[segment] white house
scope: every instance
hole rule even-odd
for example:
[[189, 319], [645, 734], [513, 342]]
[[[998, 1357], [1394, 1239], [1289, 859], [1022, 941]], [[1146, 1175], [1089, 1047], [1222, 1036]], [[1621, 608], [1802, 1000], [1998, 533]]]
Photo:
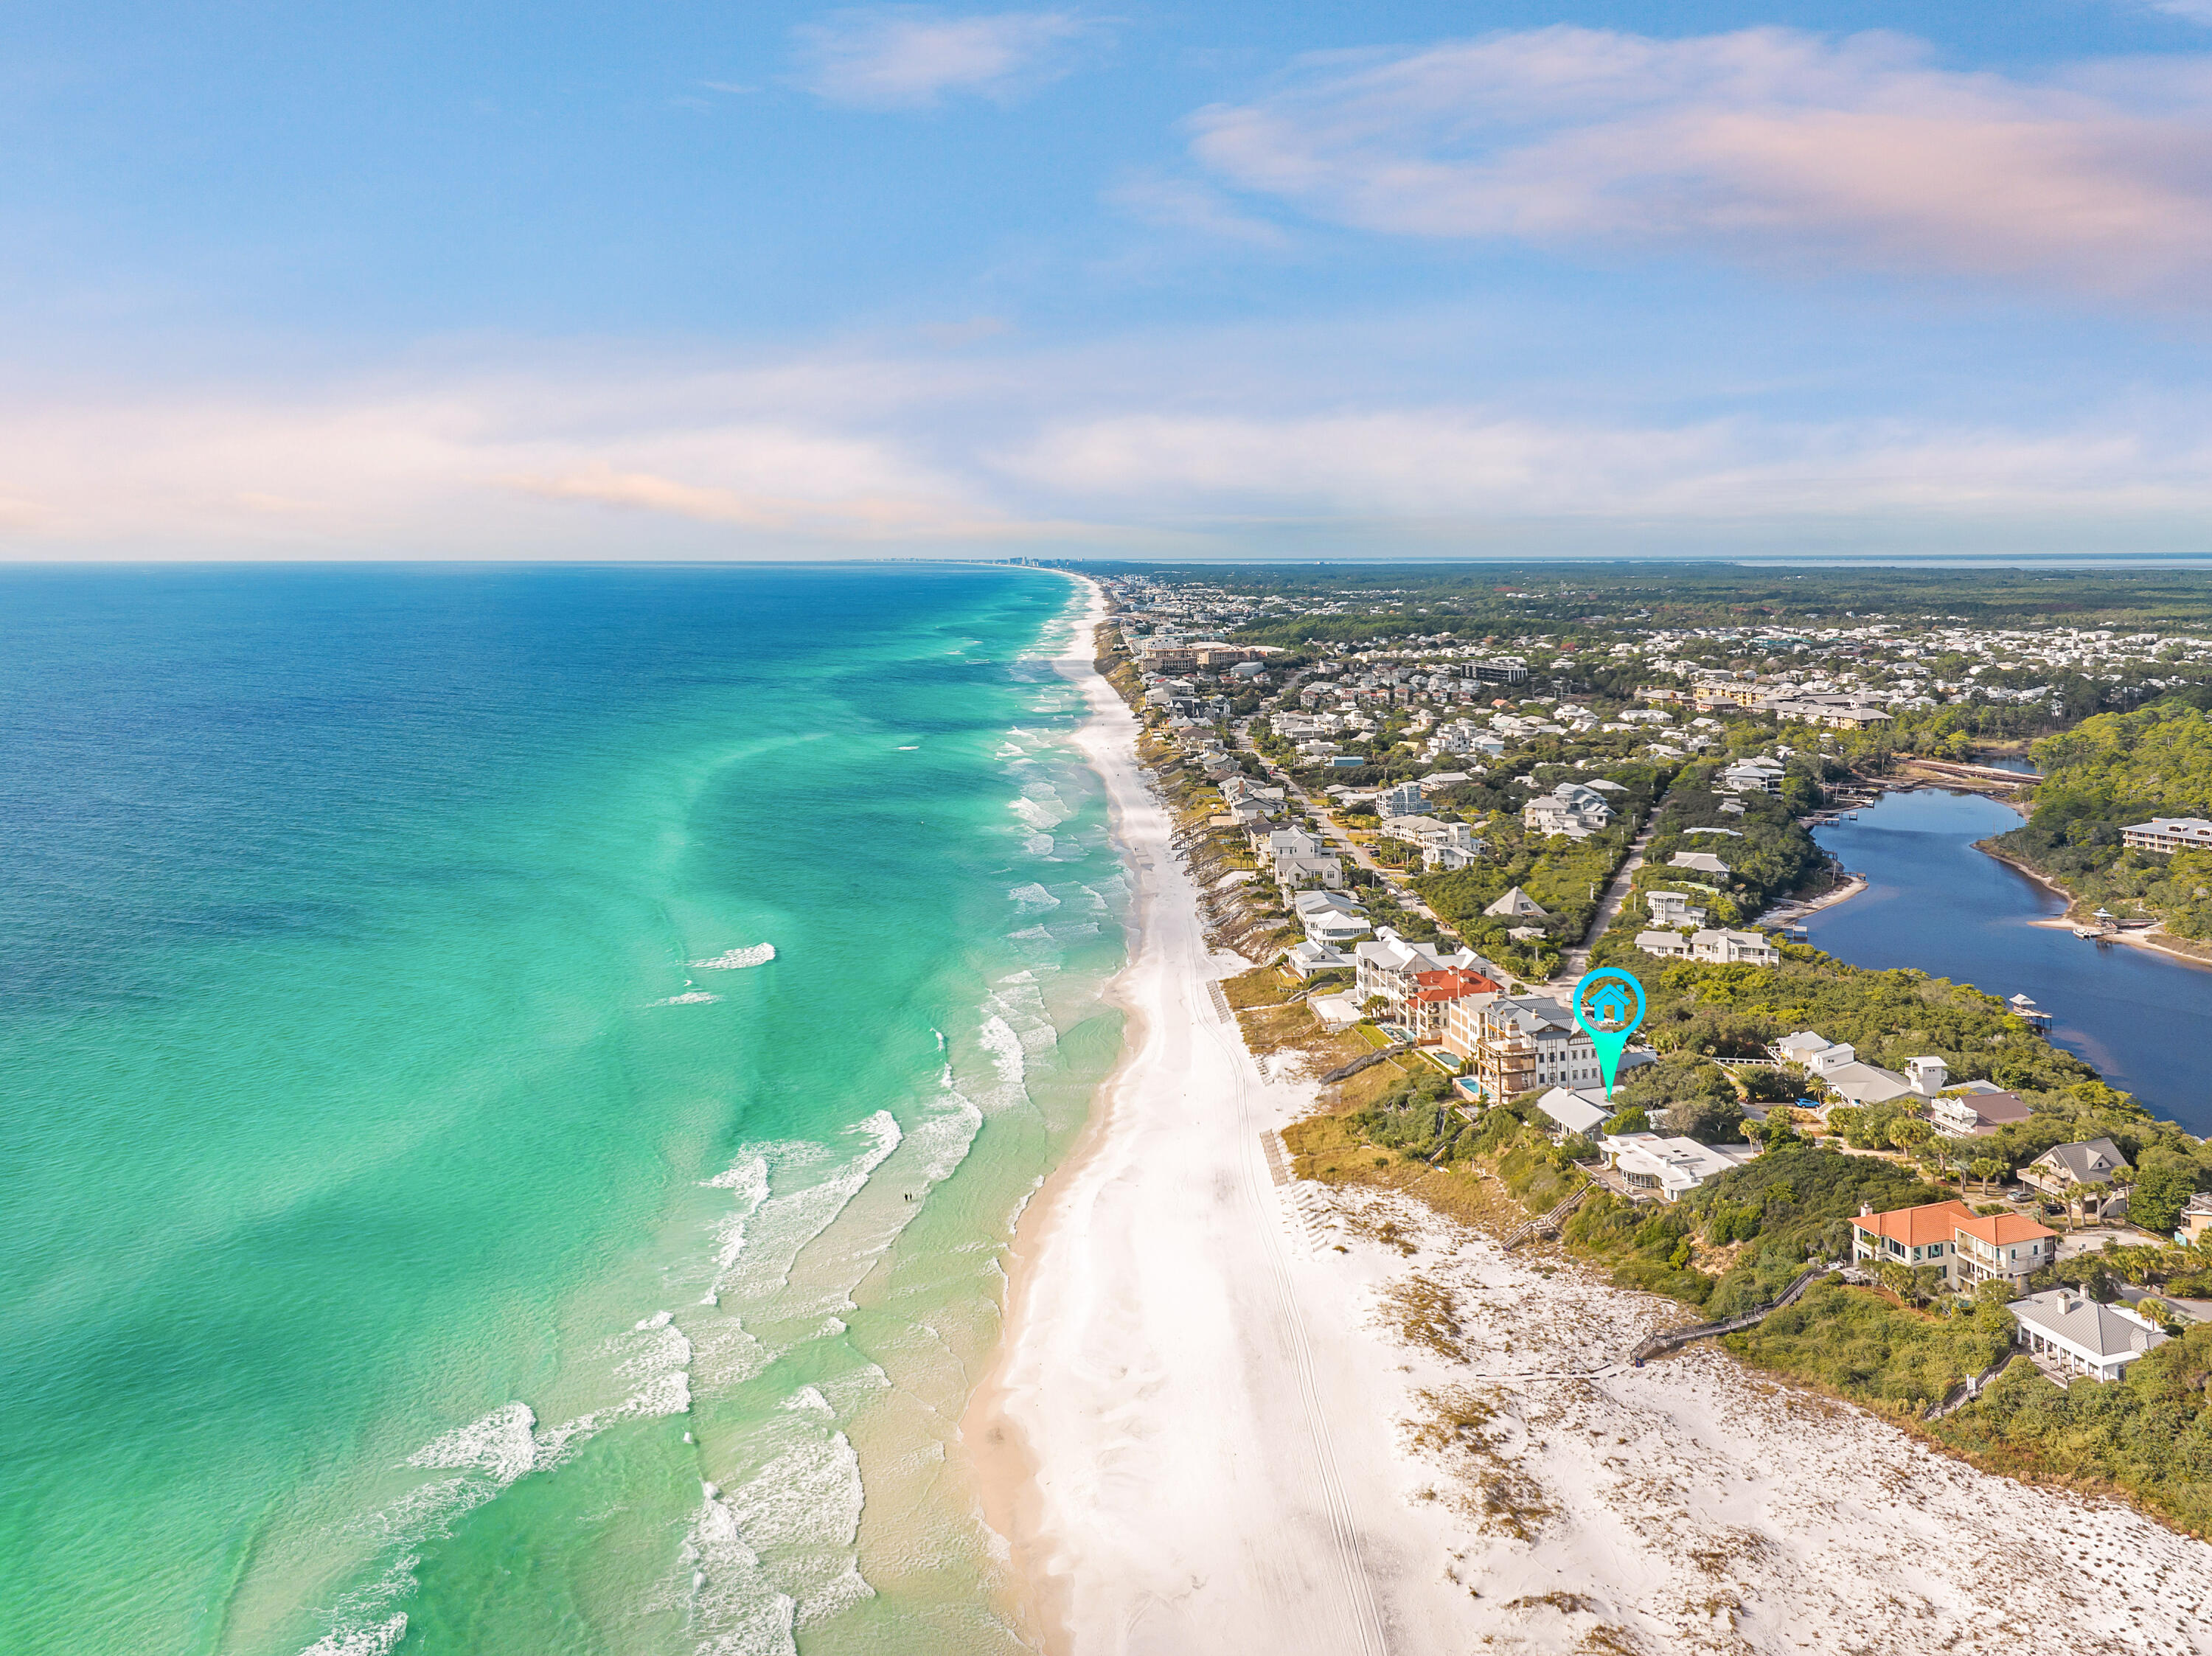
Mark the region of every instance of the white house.
[[1829, 1050], [1837, 1044], [1810, 1030], [1794, 1033], [1767, 1048], [1771, 1056], [1779, 1062], [1810, 1066], [1810, 1061], [1814, 1055]]
[[1408, 842], [1420, 846], [1425, 866], [1449, 870], [1468, 866], [1478, 858], [1483, 843], [1468, 824], [1418, 815], [1385, 816], [1380, 828], [1381, 836]]
[[1650, 919], [1656, 925], [1671, 928], [1696, 925], [1705, 919], [1708, 911], [1702, 907], [1693, 906], [1688, 892], [1654, 889], [1644, 893], [1644, 902]]
[[1692, 951], [1690, 939], [1678, 931], [1648, 930], [1638, 933], [1635, 945], [1643, 952], [1661, 958], [1689, 958]]
[[2033, 1294], [2006, 1307], [2018, 1325], [2021, 1339], [2033, 1351], [2053, 1360], [2061, 1368], [2100, 1382], [2121, 1379], [2127, 1366], [2166, 1342], [2168, 1337], [2140, 1313], [2122, 1304], [2100, 1304], [2068, 1286]]
[[1948, 1073], [1947, 1061], [1937, 1056], [1921, 1056], [1906, 1059], [1905, 1073], [1913, 1092], [1923, 1098], [1933, 1099], [1943, 1092]]
[[1765, 966], [1777, 965], [1781, 956], [1771, 941], [1758, 932], [1717, 929], [1698, 931], [1690, 941], [1692, 958], [1715, 963], [1746, 963]]
[[1350, 968], [1351, 958], [1329, 944], [1310, 938], [1286, 950], [1283, 963], [1293, 974], [1303, 980], [1324, 971]]
[[1905, 1076], [1876, 1065], [1853, 1060], [1819, 1071], [1823, 1083], [1849, 1106], [1863, 1107], [1908, 1096], [1913, 1091]]
[[1556, 1125], [1555, 1138], [1577, 1133], [1592, 1136], [1615, 1111], [1606, 1100], [1601, 1089], [1571, 1089], [1555, 1086], [1537, 1100], [1537, 1108]]
[[1930, 1119], [1936, 1131], [1946, 1137], [1959, 1137], [1990, 1135], [2007, 1125], [2029, 1119], [2031, 1109], [2015, 1093], [1990, 1087], [1970, 1087], [1948, 1092], [1930, 1101]]
[[1726, 876], [1729, 871], [1729, 866], [1714, 855], [1705, 852], [1677, 851], [1670, 858], [1669, 866], [1717, 876]]
[[1341, 891], [1302, 890], [1294, 895], [1291, 905], [1293, 914], [1310, 943], [1339, 948], [1368, 934], [1373, 927], [1358, 903]]
[[2212, 849], [2212, 821], [2200, 818], [2183, 819], [2154, 818], [2147, 822], [2124, 827], [2120, 833], [2124, 847], [2166, 853], [2190, 849]]
[[1713, 1146], [1685, 1137], [1668, 1137], [1648, 1132], [1607, 1136], [1601, 1141], [1607, 1160], [1632, 1190], [1654, 1193], [1670, 1202], [1758, 1156], [1758, 1148], [1749, 1144]]
[[1594, 809], [1576, 805], [1555, 795], [1534, 798], [1524, 805], [1522, 815], [1525, 828], [1546, 835], [1563, 835], [1579, 840], [1606, 827], [1611, 819], [1611, 810], [1600, 800]]

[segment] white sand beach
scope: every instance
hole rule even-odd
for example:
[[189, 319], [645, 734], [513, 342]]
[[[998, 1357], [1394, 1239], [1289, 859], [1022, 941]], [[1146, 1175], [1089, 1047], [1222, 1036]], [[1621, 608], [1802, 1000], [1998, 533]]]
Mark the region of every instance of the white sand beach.
[[1047, 1650], [1085, 1656], [1580, 1651], [2212, 1652], [2212, 1550], [2117, 1505], [2030, 1489], [1941, 1458], [1869, 1414], [1774, 1386], [1708, 1346], [1638, 1370], [1623, 1359], [1644, 1332], [1686, 1319], [1680, 1307], [1603, 1286], [1559, 1256], [1516, 1255], [1395, 1196], [1274, 1180], [1261, 1135], [1312, 1110], [1312, 1082], [1262, 1070], [1208, 986], [1240, 962], [1208, 958], [1188, 877], [1168, 853], [1169, 823], [1133, 759], [1134, 719], [1089, 666], [1087, 626], [1067, 664], [1088, 685], [1096, 714], [1087, 731], [1139, 890], [1133, 956], [1117, 988], [1130, 1020], [1127, 1052], [1079, 1149], [1030, 1205], [1014, 1250], [1005, 1344], [963, 1426], [985, 1479], [986, 1507], [1029, 1594], [1015, 1613]]

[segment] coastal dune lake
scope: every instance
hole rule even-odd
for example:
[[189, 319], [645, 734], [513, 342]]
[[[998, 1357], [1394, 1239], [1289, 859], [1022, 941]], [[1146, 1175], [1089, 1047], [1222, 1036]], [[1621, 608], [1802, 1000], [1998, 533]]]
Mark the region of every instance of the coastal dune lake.
[[966, 1655], [1021, 1648], [995, 1613], [1006, 1571], [957, 1467], [958, 1417], [997, 1334], [1010, 1225], [1073, 1134], [1121, 1040], [1100, 991], [1121, 959], [1124, 888], [1096, 773], [1069, 744], [1085, 704], [1051, 658], [1070, 634], [1072, 584], [1034, 570], [768, 568], [17, 569], [0, 576], [0, 809], [10, 867], [0, 890], [0, 1650], [70, 1656], [400, 1656], [886, 1651]]
[[1840, 960], [1877, 969], [1912, 967], [2004, 997], [2026, 992], [2053, 1016], [2052, 1040], [2095, 1065], [2109, 1083], [2199, 1135], [2212, 1132], [2212, 971], [2139, 946], [2079, 940], [2066, 928], [2033, 924], [2063, 913], [2064, 901], [2014, 869], [1975, 848], [1975, 842], [2019, 826], [2016, 810], [1981, 796], [1935, 789], [1887, 795], [1856, 816], [1817, 828], [1815, 840], [1870, 883], [1864, 893], [1808, 918], [1808, 940]]

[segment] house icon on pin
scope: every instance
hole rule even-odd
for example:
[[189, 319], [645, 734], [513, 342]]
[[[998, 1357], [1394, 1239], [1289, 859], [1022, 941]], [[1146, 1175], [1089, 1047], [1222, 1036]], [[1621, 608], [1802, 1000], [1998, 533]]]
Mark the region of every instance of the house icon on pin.
[[1584, 1004], [1585, 1014], [1593, 1021], [1608, 1026], [1624, 1026], [1634, 1017], [1633, 1003], [1623, 986], [1616, 982], [1607, 982], [1599, 986], [1595, 992]]

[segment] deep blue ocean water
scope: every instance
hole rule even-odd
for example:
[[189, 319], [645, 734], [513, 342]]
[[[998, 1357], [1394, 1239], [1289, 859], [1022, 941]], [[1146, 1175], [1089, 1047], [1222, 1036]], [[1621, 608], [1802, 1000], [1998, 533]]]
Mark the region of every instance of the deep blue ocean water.
[[1119, 958], [1121, 887], [1095, 779], [1064, 744], [1080, 701], [1037, 652], [1066, 622], [1069, 583], [1036, 571], [937, 568], [383, 568], [0, 571], [0, 1390], [9, 1431], [0, 1471], [0, 1648], [47, 1652], [609, 1652], [1007, 1649], [995, 1564], [959, 1475], [958, 1410], [996, 1331], [999, 1256], [1018, 1207], [1066, 1142], [1120, 1039], [1098, 991]]

